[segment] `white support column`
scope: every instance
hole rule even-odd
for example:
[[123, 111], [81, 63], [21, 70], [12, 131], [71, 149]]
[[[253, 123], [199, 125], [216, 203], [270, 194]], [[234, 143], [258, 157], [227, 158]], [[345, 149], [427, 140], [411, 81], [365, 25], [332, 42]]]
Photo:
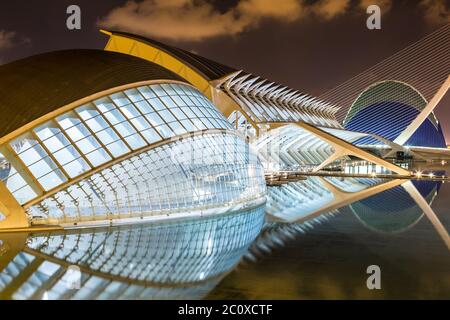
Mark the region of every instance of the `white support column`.
[[330, 144], [336, 150], [341, 149], [343, 155], [352, 155], [375, 164], [382, 166], [391, 171], [401, 175], [410, 175], [409, 171], [376, 156], [351, 144], [316, 127], [302, 122], [299, 122], [294, 124], [313, 134]]
[[394, 143], [401, 145], [405, 144], [408, 140], [416, 131], [420, 126], [426, 119], [439, 103], [444, 96], [448, 90], [450, 86], [450, 75], [435, 95], [427, 105], [420, 113], [411, 123], [394, 141]]
[[317, 172], [319, 171], [328, 165], [342, 157], [343, 157], [349, 154], [347, 153], [346, 153], [344, 149], [338, 147], [334, 147], [335, 151], [333, 154], [313, 170], [313, 172]]

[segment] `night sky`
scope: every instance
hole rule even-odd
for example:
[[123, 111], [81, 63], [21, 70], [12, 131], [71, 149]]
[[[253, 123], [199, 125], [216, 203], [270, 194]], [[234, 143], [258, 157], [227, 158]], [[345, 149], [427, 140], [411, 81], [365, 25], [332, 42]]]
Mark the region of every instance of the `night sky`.
[[[318, 1], [304, 0], [246, 0], [224, 1], [188, 0], [138, 0], [130, 2], [123, 0], [44, 0], [10, 1], [2, 0], [0, 6], [0, 64], [43, 52], [74, 48], [103, 48], [108, 38], [97, 31], [101, 26], [137, 33], [189, 50], [217, 61], [236, 67], [317, 96], [325, 92], [435, 30], [450, 21], [450, 1], [442, 0], [400, 1], [394, 0], [325, 0]], [[382, 9], [382, 30], [367, 30], [365, 8], [372, 3], [379, 4]], [[72, 4], [80, 5], [82, 12], [82, 30], [72, 32], [66, 28], [66, 8]], [[435, 111], [442, 124], [448, 141], [450, 141], [450, 97], [448, 93], [446, 97]]]

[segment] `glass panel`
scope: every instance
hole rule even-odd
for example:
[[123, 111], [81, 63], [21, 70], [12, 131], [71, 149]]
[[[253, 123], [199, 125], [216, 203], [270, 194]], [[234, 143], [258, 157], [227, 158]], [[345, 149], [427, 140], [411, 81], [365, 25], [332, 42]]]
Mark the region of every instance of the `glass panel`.
[[203, 130], [206, 129], [205, 125], [199, 120], [201, 119], [196, 118], [192, 118], [194, 119], [191, 119], [194, 124], [199, 130]]
[[141, 102], [136, 103], [136, 105], [139, 110], [142, 114], [147, 114], [155, 111], [150, 105], [149, 103], [145, 101], [141, 101]]
[[150, 124], [141, 116], [140, 116], [136, 118], [131, 120], [132, 124], [136, 127], [137, 130], [142, 131], [143, 131], [147, 129], [151, 128]]
[[178, 94], [177, 93], [172, 87], [170, 84], [161, 84], [161, 86], [165, 91], [165, 92], [171, 96], [174, 95]]
[[63, 115], [56, 118], [56, 119], [58, 123], [63, 129], [67, 129], [80, 123], [82, 121], [72, 112], [68, 112], [70, 113], [63, 114]]
[[69, 145], [70, 145], [70, 143], [63, 133], [62, 134], [61, 132], [56, 135], [47, 139], [43, 143], [49, 151], [49, 152], [53, 153]]
[[180, 120], [187, 119], [186, 115], [182, 112], [180, 108], [175, 108], [171, 110], [172, 112], [178, 120]]
[[111, 153], [114, 157], [118, 157], [126, 153], [130, 152], [130, 151], [123, 141], [119, 140], [120, 141], [117, 141], [108, 145], [107, 144], [107, 148]]
[[25, 134], [16, 139], [10, 143], [11, 146], [16, 153], [19, 153], [24, 151], [30, 148], [38, 143], [34, 137], [30, 134]]
[[188, 107], [183, 107], [181, 108], [183, 112], [187, 115], [188, 119], [191, 119], [197, 116], [193, 113], [193, 111]]
[[68, 129], [66, 131], [67, 134], [72, 141], [76, 142], [91, 135], [91, 134], [88, 129], [83, 125], [85, 124], [80, 123], [75, 126]]
[[183, 134], [187, 132], [180, 124], [181, 123], [175, 122], [173, 122], [169, 124], [170, 128], [178, 135], [179, 135]]
[[150, 122], [152, 125], [153, 126], [158, 126], [162, 124], [164, 124], [164, 122], [161, 118], [157, 113], [151, 113], [147, 115], [146, 116], [146, 117]]
[[56, 160], [62, 165], [63, 165], [76, 159], [80, 158], [80, 155], [76, 149], [72, 146], [68, 146], [68, 147], [61, 150], [53, 154]]
[[130, 90], [126, 90], [125, 93], [129, 99], [133, 102], [137, 102], [143, 100], [144, 100], [144, 98], [139, 92], [137, 89], [128, 89]]
[[169, 138], [173, 136], [174, 134], [170, 128], [166, 125], [162, 125], [156, 128], [157, 130], [163, 138]]
[[128, 122], [124, 122], [115, 126], [115, 128], [119, 133], [122, 137], [126, 137], [137, 132], [135, 130]]
[[12, 167], [8, 160], [0, 153], [0, 180], [3, 181], [7, 181], [8, 177], [10, 176]]
[[42, 125], [35, 129], [34, 130], [34, 131], [39, 138], [39, 139], [44, 140], [45, 140], [59, 133], [60, 132], [59, 128], [55, 127], [51, 122], [47, 122], [46, 124]]
[[6, 184], [7, 188], [11, 191], [14, 191], [19, 189], [27, 185], [26, 181], [23, 178], [19, 173], [14, 173], [16, 174], [11, 175], [6, 182]]
[[191, 97], [184, 95], [186, 96], [180, 96], [180, 98], [184, 100], [186, 105], [189, 106], [193, 106], [195, 105], [193, 101], [189, 98]]
[[113, 125], [120, 123], [124, 121], [125, 121], [125, 117], [123, 116], [119, 110], [115, 109], [104, 114], [108, 121]]
[[158, 111], [167, 109], [166, 108], [165, 105], [159, 99], [155, 98], [155, 99], [148, 100], [148, 101], [154, 109]]
[[94, 137], [90, 136], [86, 138], [77, 142], [76, 145], [80, 150], [83, 154], [85, 154], [89, 153], [94, 150], [101, 148], [101, 147], [99, 143]]
[[171, 122], [176, 121], [176, 120], [172, 114], [167, 110], [163, 110], [159, 112], [159, 115], [164, 119], [166, 123], [170, 123]]
[[149, 99], [156, 98], [156, 96], [154, 92], [147, 86], [142, 86], [144, 87], [139, 87], [138, 90], [146, 99]]
[[65, 182], [67, 180], [59, 169], [56, 170], [38, 179], [39, 182], [45, 190], [49, 190]]
[[215, 128], [220, 127], [216, 125], [212, 125], [210, 121], [209, 122], [208, 118], [202, 118], [200, 119], [207, 128]]
[[173, 99], [178, 106], [186, 106], [186, 104], [184, 100], [183, 100], [178, 96], [172, 96], [171, 98]]
[[192, 123], [191, 121], [187, 120], [182, 120], [181, 122], [183, 125], [188, 131], [189, 132], [195, 131], [196, 129]]
[[28, 166], [34, 163], [47, 156], [47, 152], [43, 149], [41, 145], [34, 145], [33, 147], [19, 154], [20, 159]]
[[119, 139], [119, 138], [115, 132], [110, 128], [107, 129], [100, 132], [96, 133], [96, 135], [103, 144], [106, 145]]
[[191, 107], [191, 108], [197, 116], [198, 117], [200, 118], [205, 116], [201, 110], [200, 108], [195, 106], [196, 107]]
[[55, 170], [58, 168], [56, 164], [49, 158], [51, 157], [46, 157], [41, 160], [30, 166], [28, 168], [36, 178], [42, 177], [51, 171]]
[[89, 170], [91, 168], [90, 167], [83, 158], [79, 158], [63, 166], [64, 169], [68, 174], [71, 178], [73, 178]]
[[177, 106], [173, 100], [169, 97], [161, 97], [161, 99], [166, 106], [166, 107], [171, 108], [175, 108]]
[[182, 86], [180, 85], [175, 84], [171, 84], [171, 87], [176, 91], [178, 95], [183, 95], [186, 93], [182, 90]]
[[162, 97], [167, 95], [167, 94], [160, 85], [155, 84], [157, 85], [151, 85], [150, 87], [158, 97]]
[[111, 160], [111, 158], [105, 150], [101, 149], [97, 150], [96, 150], [88, 154], [86, 154], [86, 157], [94, 167], [96, 167], [106, 162]]
[[119, 107], [126, 105], [131, 103], [131, 101], [126, 97], [124, 93], [120, 92], [118, 93], [116, 93], [110, 96], [114, 103]]
[[108, 111], [112, 110], [116, 108], [112, 102], [108, 97], [104, 97], [106, 98], [97, 99], [99, 100], [94, 101], [94, 103], [101, 112], [104, 113]]
[[161, 138], [158, 134], [154, 129], [150, 129], [142, 132], [141, 133], [148, 142], [149, 144], [154, 143], [161, 140]]
[[133, 134], [135, 135], [130, 136], [125, 139], [132, 149], [135, 150], [143, 147], [147, 145], [147, 144], [142, 137], [138, 134]]
[[137, 117], [141, 115], [133, 105], [128, 105], [120, 108], [122, 112], [128, 119], [132, 119]]
[[98, 116], [94, 118], [86, 121], [86, 123], [91, 130], [95, 133], [102, 130], [110, 127], [109, 125], [102, 116]]
[[99, 115], [99, 113], [97, 109], [91, 104], [87, 104], [78, 108], [75, 110], [81, 118], [85, 121]]
[[26, 186], [14, 192], [13, 191], [13, 195], [19, 203], [20, 204], [22, 205], [36, 197], [37, 195], [32, 189], [29, 185]]

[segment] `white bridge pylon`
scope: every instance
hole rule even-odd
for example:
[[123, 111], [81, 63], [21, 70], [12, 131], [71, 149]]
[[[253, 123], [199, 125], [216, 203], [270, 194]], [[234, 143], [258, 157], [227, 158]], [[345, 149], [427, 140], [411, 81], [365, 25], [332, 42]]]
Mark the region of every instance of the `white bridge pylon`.
[[433, 210], [426, 200], [423, 197], [416, 188], [411, 181], [407, 181], [401, 185], [408, 193], [415, 202], [421, 209], [427, 217], [439, 235], [446, 245], [450, 251], [450, 237], [446, 229]]
[[408, 140], [417, 130], [423, 122], [424, 122], [446, 94], [450, 86], [450, 74], [446, 80], [431, 100], [430, 100], [426, 106], [417, 116], [398, 137], [393, 142], [399, 145], [404, 145]]

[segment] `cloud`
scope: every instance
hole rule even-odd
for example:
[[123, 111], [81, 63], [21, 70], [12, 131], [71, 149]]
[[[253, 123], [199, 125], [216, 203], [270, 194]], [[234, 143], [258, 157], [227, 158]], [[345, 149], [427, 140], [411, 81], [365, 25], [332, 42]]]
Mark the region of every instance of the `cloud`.
[[280, 1], [266, 0], [239, 0], [235, 6], [222, 12], [216, 9], [210, 1], [206, 0], [133, 0], [120, 7], [114, 9], [98, 22], [99, 26], [110, 29], [118, 29], [147, 36], [186, 41], [197, 41], [220, 36], [235, 35], [256, 27], [264, 20], [272, 19], [281, 23], [291, 23], [305, 17], [312, 11], [317, 15], [330, 19], [344, 12], [348, 6], [350, 0], [321, 0], [313, 4], [306, 5], [304, 0], [284, 0]]
[[370, 5], [378, 5], [380, 8], [382, 13], [386, 13], [390, 11], [392, 7], [392, 0], [361, 0], [359, 4], [359, 7], [365, 11]]
[[228, 11], [224, 13], [219, 12], [210, 4], [204, 1], [182, 0], [145, 0], [140, 2], [133, 1], [129, 1], [123, 6], [115, 9], [100, 21], [99, 25], [103, 27], [112, 28], [116, 28], [145, 35], [178, 40], [199, 40], [213, 37], [225, 34], [234, 34], [242, 32], [250, 23], [249, 19], [237, 17], [233, 11]]
[[240, 2], [237, 7], [237, 11], [242, 15], [252, 17], [256, 20], [260, 18], [271, 18], [283, 20], [289, 22], [297, 20], [301, 15], [304, 10], [303, 6], [301, 1], [295, 0], [284, 0], [275, 2], [272, 0], [245, 0]]
[[445, 0], [422, 0], [420, 3], [421, 10], [423, 10], [424, 17], [427, 22], [433, 25], [440, 25], [450, 23], [450, 9], [446, 5]]
[[15, 44], [16, 33], [4, 30], [0, 30], [0, 50], [8, 49], [14, 46]]
[[15, 32], [4, 30], [0, 30], [0, 51], [10, 49], [17, 46], [22, 45], [27, 45], [31, 44], [31, 40], [28, 38], [19, 37], [17, 33]]
[[[232, 36], [258, 27], [265, 20], [272, 20], [281, 23], [291, 23], [308, 18], [330, 20], [341, 16], [349, 12], [358, 12], [365, 13], [368, 6], [373, 4], [378, 5], [383, 13], [389, 12], [392, 8], [394, 0], [319, 0], [315, 1], [305, 0], [237, 0], [235, 5], [221, 12], [214, 5], [214, 0], [130, 0], [123, 5], [112, 10], [104, 17], [99, 20], [98, 25], [105, 28], [131, 32], [151, 37], [182, 41], [198, 41], [221, 36]], [[420, 0], [419, 7], [422, 11], [425, 19], [431, 23], [440, 24], [450, 22], [450, 11], [444, 0]]]
[[350, 0], [320, 0], [311, 7], [311, 10], [317, 15], [324, 18], [324, 19], [329, 20], [339, 15], [344, 14], [347, 10], [350, 4]]

